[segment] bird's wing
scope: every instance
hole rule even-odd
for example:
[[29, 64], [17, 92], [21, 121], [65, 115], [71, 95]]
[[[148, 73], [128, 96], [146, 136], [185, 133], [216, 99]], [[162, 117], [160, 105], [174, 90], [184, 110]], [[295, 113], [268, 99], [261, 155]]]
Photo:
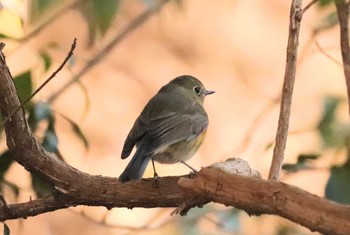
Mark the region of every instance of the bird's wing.
[[199, 135], [203, 131], [207, 128], [208, 124], [208, 120], [207, 116], [205, 112], [197, 112], [192, 114], [182, 114], [174, 115], [170, 117], [162, 119], [155, 120], [150, 123], [148, 130], [146, 134], [150, 141], [151, 149], [154, 151], [163, 147], [164, 146], [173, 144], [184, 140], [189, 141], [193, 139]]
[[130, 154], [133, 148], [138, 141], [142, 138], [144, 134], [146, 129], [145, 127], [145, 123], [142, 122], [140, 118], [141, 117], [138, 117], [135, 122], [126, 139], [124, 143], [123, 149], [121, 154], [121, 158], [123, 159], [127, 158]]

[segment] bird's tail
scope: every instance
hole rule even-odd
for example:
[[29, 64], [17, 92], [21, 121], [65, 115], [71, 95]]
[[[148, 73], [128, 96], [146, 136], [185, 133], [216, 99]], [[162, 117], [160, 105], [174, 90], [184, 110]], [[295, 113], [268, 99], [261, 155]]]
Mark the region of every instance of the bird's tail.
[[143, 156], [137, 153], [139, 152], [137, 151], [121, 175], [120, 175], [118, 180], [121, 182], [127, 182], [133, 180], [137, 180], [141, 179], [149, 162], [151, 158], [150, 156]]

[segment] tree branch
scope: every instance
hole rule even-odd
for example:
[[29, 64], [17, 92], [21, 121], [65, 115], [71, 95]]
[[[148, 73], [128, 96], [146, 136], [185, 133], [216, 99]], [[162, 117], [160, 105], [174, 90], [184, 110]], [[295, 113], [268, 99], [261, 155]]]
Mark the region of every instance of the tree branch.
[[349, 35], [349, 28], [348, 24], [349, 14], [349, 3], [348, 3], [344, 0], [334, 0], [335, 3], [340, 26], [340, 39], [341, 49], [343, 64], [344, 73], [347, 87], [348, 102], [349, 108], [349, 115], [350, 113], [350, 70], [348, 69], [350, 66], [350, 56]]
[[179, 185], [187, 190], [191, 190], [199, 195], [204, 195], [214, 202], [244, 210], [250, 215], [271, 214], [278, 215], [307, 227], [312, 231], [317, 231], [323, 234], [350, 234], [350, 206], [344, 206], [316, 196], [296, 187], [276, 181], [264, 180], [257, 178], [234, 174], [229, 174], [214, 168], [207, 167], [202, 169], [194, 179], [180, 178]]
[[278, 180], [283, 161], [286, 144], [287, 140], [290, 114], [291, 110], [292, 98], [296, 72], [297, 52], [299, 42], [299, 38], [300, 24], [302, 16], [302, 0], [293, 0], [291, 6], [290, 16], [289, 33], [287, 49], [287, 55], [286, 64], [282, 94], [278, 126], [276, 136], [272, 162], [269, 174], [269, 179]]

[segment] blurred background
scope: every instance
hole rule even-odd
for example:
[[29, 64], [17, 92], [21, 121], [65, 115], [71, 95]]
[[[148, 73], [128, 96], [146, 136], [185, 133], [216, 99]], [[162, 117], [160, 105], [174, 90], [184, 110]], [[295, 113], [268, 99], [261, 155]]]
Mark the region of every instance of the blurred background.
[[[118, 177], [129, 161], [119, 159], [123, 143], [134, 121], [148, 100], [166, 83], [177, 76], [187, 74], [195, 76], [216, 93], [206, 99], [205, 105], [210, 121], [206, 139], [196, 155], [188, 163], [197, 169], [233, 157], [243, 158], [266, 179], [270, 167], [279, 111], [279, 101], [284, 73], [288, 33], [290, 1], [236, 0], [170, 0], [166, 1], [148, 0], [27, 0], [1, 0], [0, 5], [0, 38], [6, 45], [4, 52], [20, 96], [24, 101], [60, 65], [70, 49], [73, 39], [77, 37], [77, 47], [73, 56], [65, 67], [25, 108], [33, 131], [46, 149], [59, 155], [69, 164], [87, 173]], [[306, 12], [301, 23], [299, 55], [289, 134], [281, 180], [304, 189], [311, 193], [343, 203], [350, 203], [350, 164], [348, 160], [349, 130], [346, 88], [341, 59], [337, 18], [332, 1], [321, 0]], [[249, 217], [245, 212], [215, 204], [209, 204], [200, 209], [192, 209], [186, 217], [170, 216], [172, 209], [132, 209], [116, 208], [109, 211], [104, 208], [84, 207], [69, 208], [29, 218], [5, 222], [13, 234], [153, 234], [314, 234], [307, 229], [276, 216]], [[4, 132], [0, 129], [0, 173], [1, 191], [8, 203], [24, 202], [50, 194], [50, 190], [41, 180], [29, 173], [12, 159], [7, 151]], [[157, 169], [160, 176], [188, 174], [188, 169], [182, 165], [158, 165]], [[152, 167], [148, 166], [145, 177], [153, 177]]]

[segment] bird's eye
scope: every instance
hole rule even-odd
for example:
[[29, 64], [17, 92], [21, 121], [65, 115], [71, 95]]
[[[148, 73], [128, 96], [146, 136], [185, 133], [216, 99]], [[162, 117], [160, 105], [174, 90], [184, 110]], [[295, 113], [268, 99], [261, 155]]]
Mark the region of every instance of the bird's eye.
[[196, 86], [193, 88], [197, 95], [200, 95], [201, 93], [201, 88], [198, 86]]

